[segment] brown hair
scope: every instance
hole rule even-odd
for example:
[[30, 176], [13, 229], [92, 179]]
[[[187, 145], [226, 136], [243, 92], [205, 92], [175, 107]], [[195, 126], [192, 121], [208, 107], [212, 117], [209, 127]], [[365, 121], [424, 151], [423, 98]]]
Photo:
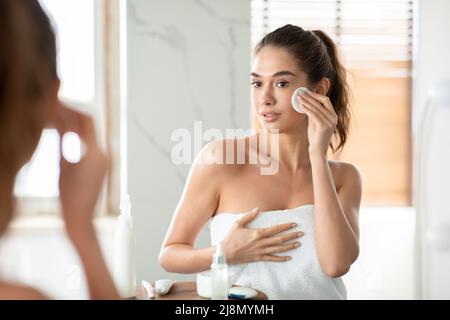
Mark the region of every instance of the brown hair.
[[48, 19], [37, 0], [0, 0], [0, 146], [0, 235], [4, 232], [13, 214], [13, 186], [15, 177], [20, 169], [31, 157], [36, 147], [43, 129], [48, 118], [49, 108], [50, 91], [57, 78], [56, 63], [56, 51], [55, 36]]
[[37, 0], [0, 0], [0, 39], [2, 43], [0, 47], [0, 169], [3, 174], [14, 177], [20, 168], [31, 156], [36, 146], [47, 119], [49, 109], [47, 101], [50, 86], [57, 77], [55, 36], [48, 18]]
[[330, 37], [320, 30], [307, 31], [300, 27], [288, 24], [268, 34], [259, 42], [255, 48], [255, 55], [265, 46], [272, 46], [286, 49], [297, 59], [301, 69], [307, 74], [309, 83], [315, 84], [324, 78], [328, 78], [331, 83], [330, 89], [327, 94], [331, 102], [338, 117], [338, 122], [334, 133], [338, 140], [338, 145], [329, 144], [334, 153], [343, 148], [346, 142], [348, 134], [350, 118], [349, 99], [350, 91], [346, 79], [346, 71], [339, 59], [336, 46]]

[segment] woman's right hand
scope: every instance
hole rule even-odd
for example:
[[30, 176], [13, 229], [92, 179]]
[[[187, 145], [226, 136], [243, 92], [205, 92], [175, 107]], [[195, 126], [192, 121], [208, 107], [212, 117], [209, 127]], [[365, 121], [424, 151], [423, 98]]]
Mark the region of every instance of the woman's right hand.
[[222, 242], [222, 247], [228, 263], [233, 264], [263, 261], [283, 262], [292, 259], [288, 256], [282, 256], [274, 255], [294, 249], [301, 245], [300, 241], [289, 242], [303, 236], [303, 232], [294, 232], [278, 235], [280, 233], [296, 227], [296, 223], [289, 223], [281, 224], [266, 228], [256, 229], [250, 229], [245, 226], [255, 219], [259, 213], [259, 209], [256, 208], [251, 211], [246, 213], [243, 217], [235, 221], [230, 231]]

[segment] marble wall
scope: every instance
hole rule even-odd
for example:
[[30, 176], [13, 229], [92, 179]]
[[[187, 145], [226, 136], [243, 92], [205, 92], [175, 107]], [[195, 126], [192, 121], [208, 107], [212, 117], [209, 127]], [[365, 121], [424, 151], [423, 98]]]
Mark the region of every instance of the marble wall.
[[[175, 165], [171, 158], [172, 148], [178, 143], [171, 140], [172, 133], [179, 128], [186, 128], [194, 138], [194, 121], [202, 121], [202, 132], [210, 128], [220, 129], [225, 136], [225, 129], [250, 128], [250, 87], [249, 83], [250, 61], [250, 0], [169, 0], [165, 1], [129, 0], [127, 7], [127, 88], [128, 164], [128, 192], [130, 193], [135, 224], [137, 245], [137, 264], [138, 280], [145, 279], [153, 280], [165, 277], [193, 279], [193, 276], [167, 275], [158, 263], [158, 253], [183, 188], [190, 164]], [[205, 228], [200, 236], [197, 246], [201, 247], [209, 245], [209, 237]], [[198, 149], [192, 151], [192, 160]]]

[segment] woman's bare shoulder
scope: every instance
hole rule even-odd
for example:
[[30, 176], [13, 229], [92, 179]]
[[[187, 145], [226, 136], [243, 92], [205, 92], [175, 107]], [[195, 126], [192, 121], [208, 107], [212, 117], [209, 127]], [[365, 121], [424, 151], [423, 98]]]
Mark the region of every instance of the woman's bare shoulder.
[[347, 162], [333, 160], [329, 160], [329, 163], [335, 183], [338, 189], [345, 183], [357, 184], [361, 185], [361, 175], [360, 171], [354, 164]]
[[37, 290], [31, 287], [14, 284], [4, 282], [0, 282], [0, 300], [45, 300], [49, 298]]
[[248, 146], [247, 137], [242, 138], [231, 138], [215, 140], [206, 144], [196, 158], [196, 164], [205, 168], [206, 170], [224, 173], [225, 172], [230, 173], [242, 169], [243, 165], [247, 164], [248, 156]]

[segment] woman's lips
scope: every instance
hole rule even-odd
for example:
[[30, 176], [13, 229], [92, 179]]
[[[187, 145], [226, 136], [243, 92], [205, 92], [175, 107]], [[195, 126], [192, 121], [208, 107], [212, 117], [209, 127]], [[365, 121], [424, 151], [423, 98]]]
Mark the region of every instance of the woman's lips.
[[280, 113], [270, 112], [263, 112], [259, 114], [263, 119], [266, 122], [272, 122], [277, 121], [281, 114]]

